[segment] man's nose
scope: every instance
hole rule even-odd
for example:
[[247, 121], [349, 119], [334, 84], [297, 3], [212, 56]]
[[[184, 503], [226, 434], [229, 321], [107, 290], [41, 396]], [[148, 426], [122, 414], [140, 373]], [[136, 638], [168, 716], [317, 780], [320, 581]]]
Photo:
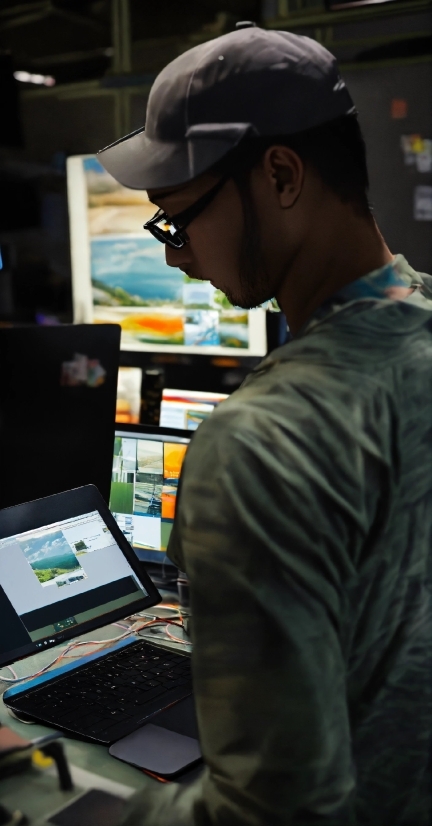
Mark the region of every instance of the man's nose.
[[185, 246], [179, 249], [175, 249], [165, 244], [165, 250], [166, 262], [168, 266], [178, 268], [185, 268], [191, 263], [190, 253], [188, 248], [189, 244], [185, 244]]

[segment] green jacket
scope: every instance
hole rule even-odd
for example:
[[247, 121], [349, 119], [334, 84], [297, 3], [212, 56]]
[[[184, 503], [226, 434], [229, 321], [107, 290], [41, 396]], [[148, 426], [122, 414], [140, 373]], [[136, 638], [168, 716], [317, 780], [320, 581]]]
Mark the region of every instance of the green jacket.
[[269, 355], [248, 379], [196, 432], [185, 460], [177, 517], [169, 548], [170, 558], [189, 575], [191, 590], [194, 686], [201, 743], [206, 765], [203, 777], [190, 786], [149, 784], [149, 789], [134, 798], [127, 826], [266, 826], [317, 825], [429, 826], [431, 818], [430, 748], [431, 744], [432, 607], [432, 278], [416, 274], [399, 255], [392, 264], [350, 285], [324, 305], [293, 341]]

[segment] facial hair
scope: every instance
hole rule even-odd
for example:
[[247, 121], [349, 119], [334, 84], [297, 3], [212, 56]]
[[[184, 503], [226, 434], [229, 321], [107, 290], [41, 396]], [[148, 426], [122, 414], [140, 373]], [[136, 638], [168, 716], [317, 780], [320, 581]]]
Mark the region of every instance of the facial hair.
[[235, 180], [237, 185], [242, 205], [243, 215], [243, 229], [239, 255], [239, 284], [238, 289], [226, 290], [225, 294], [232, 305], [245, 309], [251, 309], [259, 306], [273, 298], [275, 291], [274, 280], [266, 268], [260, 240], [259, 224], [254, 207], [249, 181], [249, 177], [242, 177]]

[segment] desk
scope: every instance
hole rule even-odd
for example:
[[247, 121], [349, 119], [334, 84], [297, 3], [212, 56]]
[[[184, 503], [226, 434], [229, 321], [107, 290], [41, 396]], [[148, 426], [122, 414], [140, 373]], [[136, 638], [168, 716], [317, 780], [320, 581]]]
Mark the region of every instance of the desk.
[[[139, 770], [122, 763], [109, 755], [107, 747], [66, 738], [61, 740], [70, 766], [75, 787], [70, 793], [60, 791], [55, 767], [44, 769], [33, 768], [25, 772], [0, 781], [0, 802], [10, 810], [19, 809], [28, 816], [31, 824], [35, 826], [49, 814], [77, 796], [85, 788], [100, 788], [126, 798], [143, 787], [150, 780]], [[52, 730], [44, 726], [35, 724], [28, 725], [12, 718], [1, 699], [0, 706], [0, 723], [9, 727], [25, 738], [34, 739], [47, 733]], [[19, 662], [13, 666], [18, 676], [33, 673], [54, 658], [56, 649], [49, 649]], [[121, 629], [116, 626], [110, 625], [76, 639], [109, 639], [121, 633]], [[178, 650], [186, 650], [191, 647], [172, 641], [162, 641], [156, 634], [153, 641]], [[10, 684], [3, 682], [0, 677], [0, 693], [2, 694]], [[158, 614], [158, 609], [164, 606], [158, 606], [154, 609], [149, 609], [149, 613]]]

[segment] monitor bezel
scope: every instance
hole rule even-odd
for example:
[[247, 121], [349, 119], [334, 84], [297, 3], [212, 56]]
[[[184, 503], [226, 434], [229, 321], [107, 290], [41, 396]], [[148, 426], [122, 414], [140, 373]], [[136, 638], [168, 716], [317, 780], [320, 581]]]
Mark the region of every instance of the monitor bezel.
[[87, 485], [82, 487], [5, 509], [0, 511], [0, 539], [4, 539], [88, 513], [94, 511], [98, 511], [135, 574], [149, 595], [127, 606], [127, 610], [120, 608], [80, 624], [55, 635], [55, 641], [44, 643], [42, 649], [38, 641], [8, 652], [0, 653], [0, 668], [44, 650], [55, 647], [73, 638], [108, 625], [134, 613], [142, 611], [159, 603], [162, 599], [156, 587], [117, 524], [102, 496], [94, 485]]
[[152, 436], [156, 438], [163, 436], [191, 441], [193, 434], [197, 431], [193, 430], [186, 430], [174, 428], [162, 427], [151, 425], [145, 425], [137, 423], [123, 423], [116, 421], [115, 424], [115, 435], [126, 432], [131, 434]]

